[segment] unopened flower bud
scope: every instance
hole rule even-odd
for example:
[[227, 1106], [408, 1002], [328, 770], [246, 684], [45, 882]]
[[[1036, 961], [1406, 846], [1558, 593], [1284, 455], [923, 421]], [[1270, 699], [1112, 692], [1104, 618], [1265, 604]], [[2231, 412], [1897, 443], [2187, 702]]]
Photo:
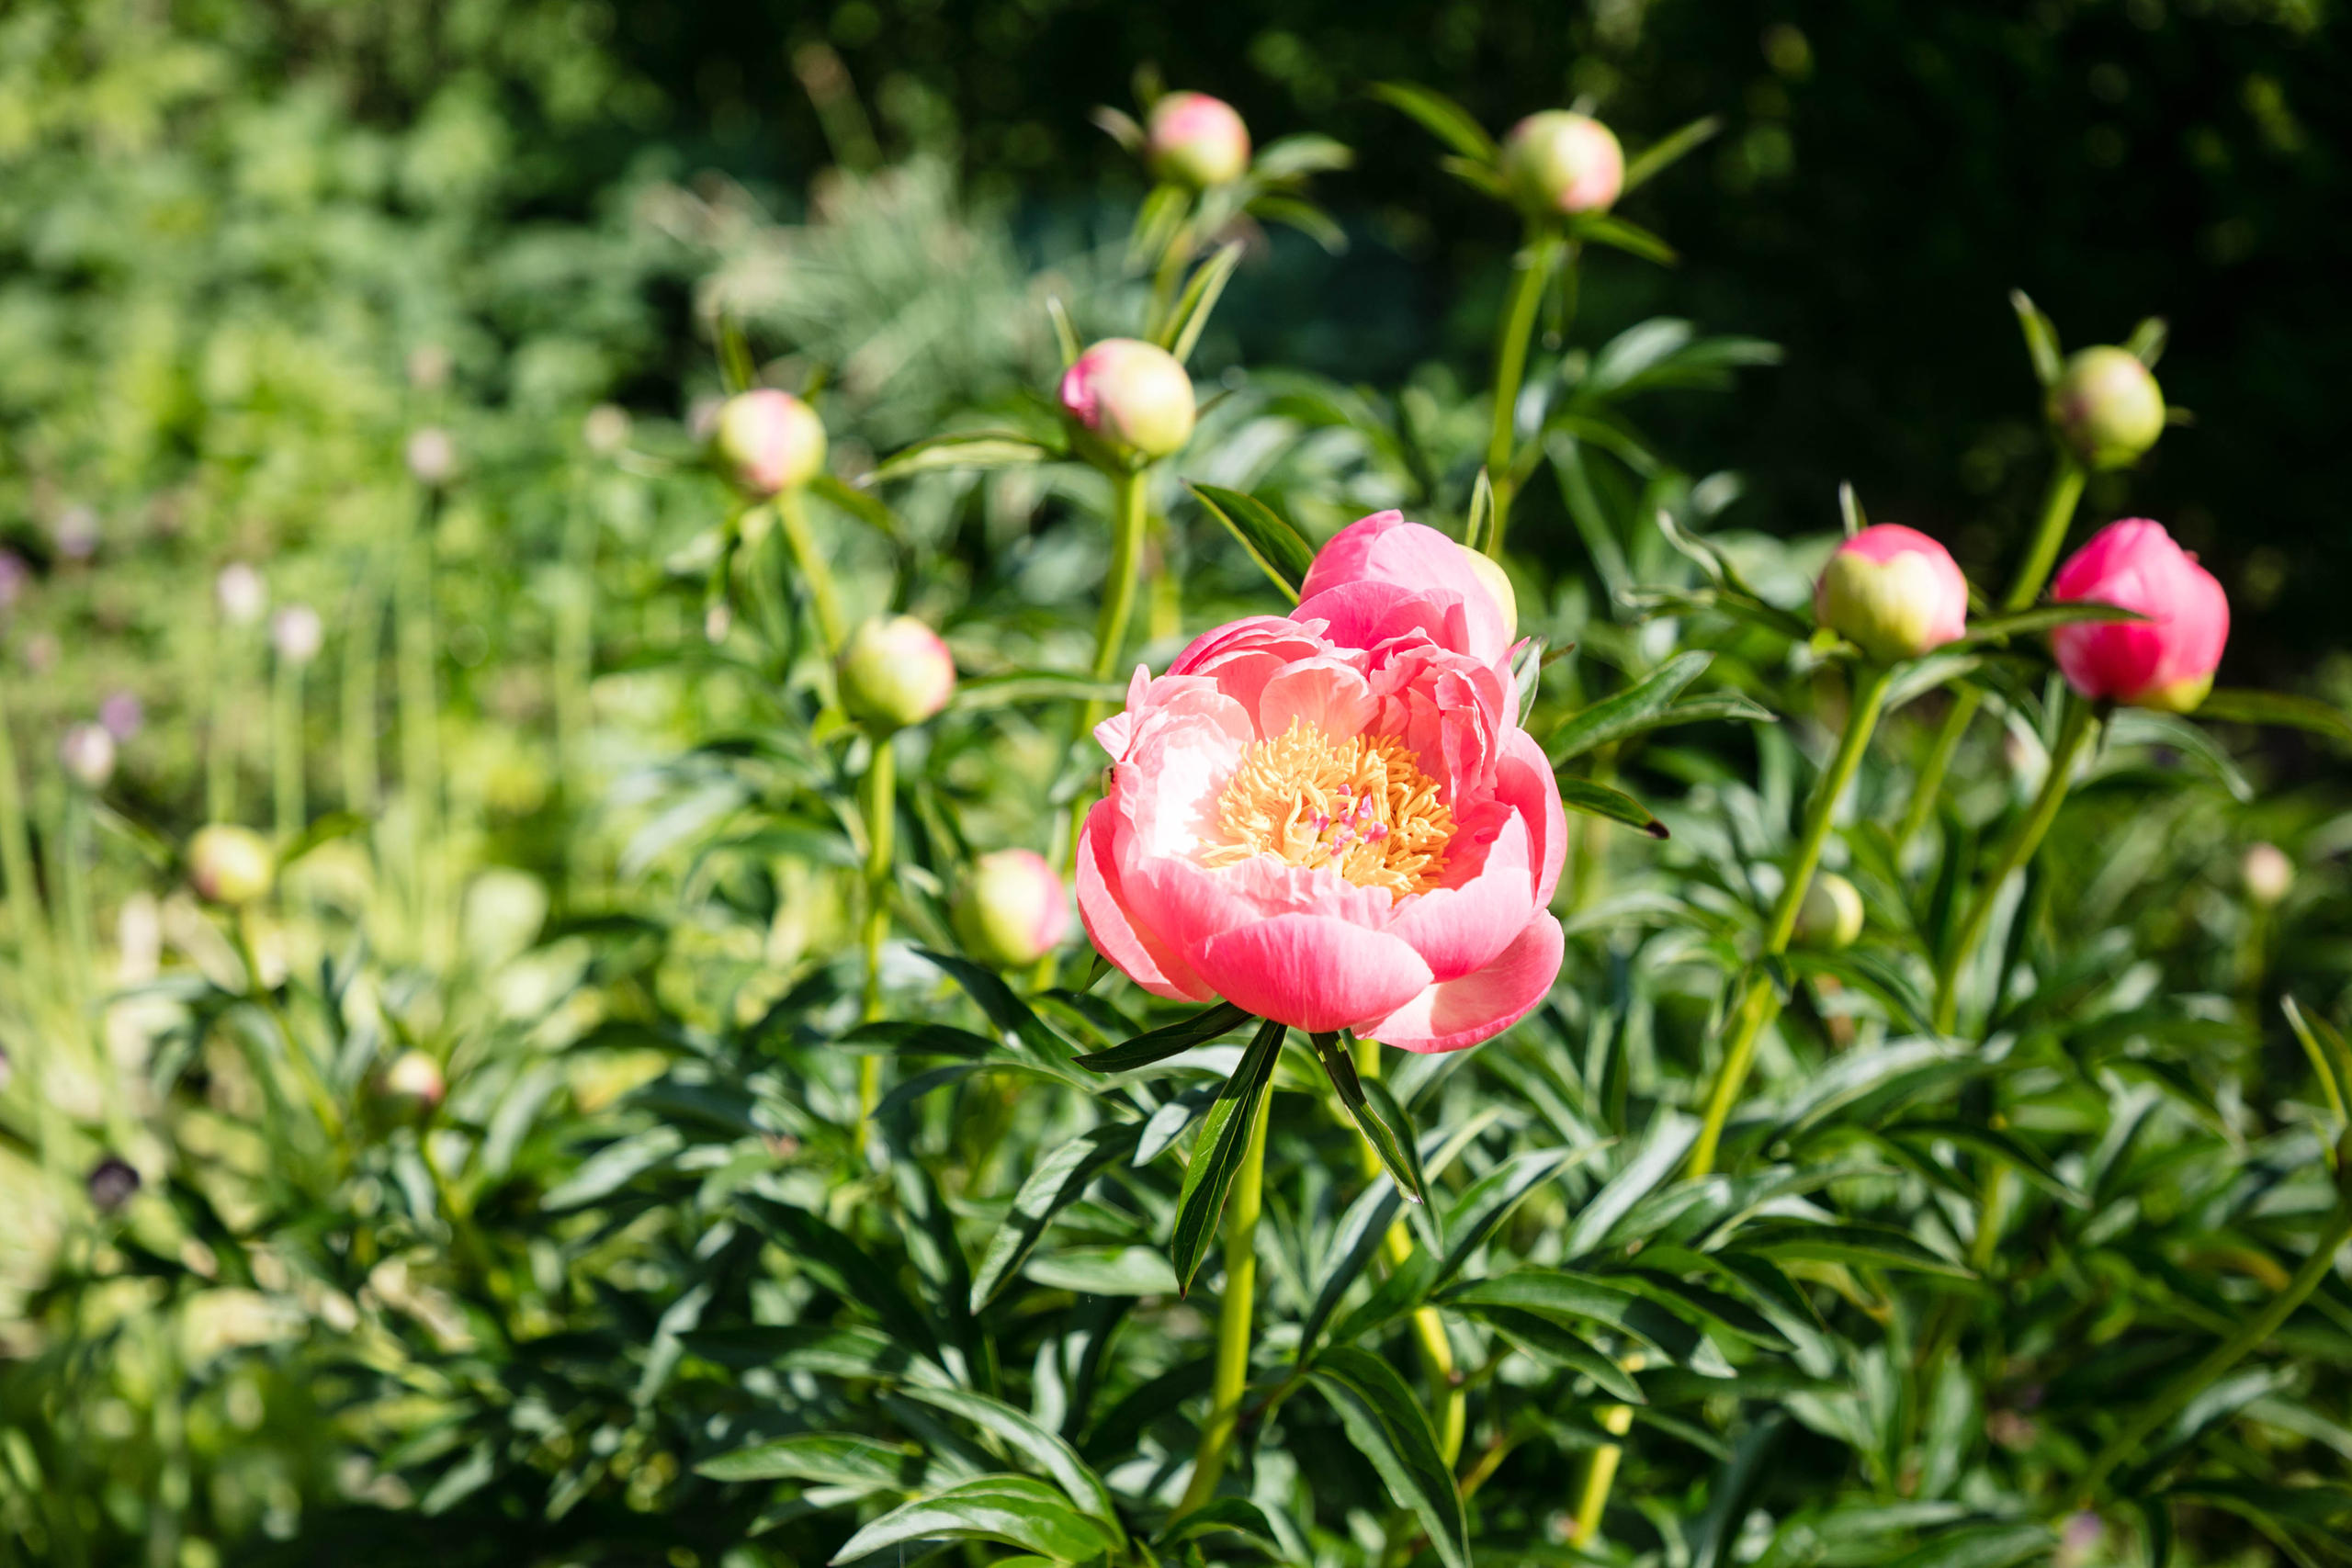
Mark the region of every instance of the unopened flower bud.
[[1167, 94], [1156, 100], [1148, 116], [1145, 158], [1154, 176], [1199, 189], [1229, 183], [1248, 172], [1251, 152], [1250, 137], [1242, 118], [1231, 106], [1209, 95], [1188, 91]]
[[1865, 921], [1865, 908], [1858, 889], [1844, 876], [1829, 872], [1816, 873], [1800, 906], [1795, 930], [1798, 939], [1809, 945], [1835, 951], [1849, 946], [1860, 937]]
[[377, 1078], [375, 1088], [381, 1108], [400, 1118], [428, 1113], [438, 1106], [446, 1094], [446, 1082], [442, 1069], [435, 1058], [423, 1051], [411, 1049], [397, 1056]]
[[2266, 909], [2281, 903], [2291, 889], [2297, 870], [2290, 857], [2276, 844], [2261, 840], [2249, 847], [2242, 859], [2241, 874], [2246, 895], [2250, 902]]
[[141, 1179], [137, 1170], [119, 1156], [108, 1154], [100, 1159], [85, 1177], [85, 1189], [94, 1206], [102, 1213], [110, 1214], [121, 1209], [141, 1189]]
[[272, 631], [273, 644], [279, 658], [294, 665], [308, 664], [322, 649], [323, 639], [323, 623], [318, 612], [306, 604], [293, 604], [280, 610], [273, 619]]
[[2057, 666], [2079, 696], [2177, 713], [2192, 712], [2206, 697], [2227, 641], [2230, 619], [2227, 597], [2218, 581], [2156, 522], [2128, 518], [2108, 525], [2059, 568], [2050, 596], [2060, 603], [2085, 601], [2109, 604], [2148, 617], [2140, 621], [2078, 622], [2052, 628], [2051, 642]]
[[616, 455], [626, 447], [630, 435], [631, 423], [627, 411], [616, 404], [605, 403], [593, 407], [582, 422], [582, 438], [589, 451], [595, 456], [609, 457]]
[[718, 411], [712, 439], [712, 456], [725, 477], [747, 494], [763, 498], [805, 485], [822, 473], [828, 444], [823, 423], [813, 409], [800, 399], [774, 389], [757, 389], [729, 399]]
[[111, 694], [101, 702], [98, 716], [99, 722], [118, 743], [126, 742], [135, 737], [144, 726], [144, 705], [136, 694], [121, 689]]
[[1526, 117], [1508, 134], [1500, 153], [1500, 173], [1514, 200], [1526, 211], [1536, 214], [1576, 215], [1608, 211], [1622, 191], [1624, 171], [1623, 151], [1615, 134], [1595, 118], [1567, 111], [1550, 110]]
[[268, 594], [266, 585], [260, 573], [247, 562], [232, 562], [221, 570], [216, 579], [216, 602], [224, 618], [233, 625], [247, 625], [258, 620], [266, 609]]
[[191, 880], [199, 895], [212, 902], [232, 907], [246, 905], [265, 896], [274, 880], [274, 853], [259, 834], [247, 828], [229, 824], [212, 824], [199, 829], [191, 840], [188, 852]]
[[2095, 469], [2128, 466], [2145, 453], [2160, 437], [2167, 419], [2162, 393], [2153, 374], [2136, 355], [2118, 346], [2086, 347], [2070, 357], [2047, 396], [2047, 415], [2059, 439], [2079, 461]]
[[1058, 389], [1059, 401], [1071, 418], [1121, 457], [1159, 458], [1181, 450], [1193, 434], [1196, 410], [1192, 380], [1172, 354], [1154, 344], [1132, 339], [1108, 339], [1091, 345], [1066, 370]]
[[1898, 524], [1869, 526], [1843, 542], [1830, 558], [1816, 586], [1815, 606], [1817, 622], [1855, 644], [1871, 658], [1883, 660], [1915, 658], [1963, 635], [1968, 602], [1967, 583], [1947, 550], [1933, 538]]
[[908, 615], [871, 618], [856, 626], [845, 642], [839, 662], [839, 690], [844, 711], [871, 729], [884, 732], [922, 723], [942, 711], [954, 694], [956, 679], [952, 655], [942, 639], [924, 623]]
[[1060, 943], [1069, 925], [1069, 913], [1063, 883], [1043, 856], [1023, 848], [999, 850], [979, 857], [956, 896], [953, 910], [954, 927], [967, 953], [1001, 969], [1024, 967], [1035, 963]]
[[457, 469], [457, 453], [453, 440], [445, 429], [428, 426], [417, 430], [411, 434], [404, 448], [404, 462], [412, 477], [420, 484], [429, 489], [438, 489], [447, 483]]
[[72, 726], [61, 739], [59, 753], [61, 763], [69, 776], [84, 788], [94, 792], [104, 788], [110, 779], [116, 763], [115, 737], [100, 723], [84, 723]]
[[1515, 639], [1517, 622], [1516, 595], [1509, 576], [1500, 564], [1480, 551], [1456, 544], [1472, 572], [1486, 588], [1494, 600], [1501, 617], [1503, 640], [1507, 643]]

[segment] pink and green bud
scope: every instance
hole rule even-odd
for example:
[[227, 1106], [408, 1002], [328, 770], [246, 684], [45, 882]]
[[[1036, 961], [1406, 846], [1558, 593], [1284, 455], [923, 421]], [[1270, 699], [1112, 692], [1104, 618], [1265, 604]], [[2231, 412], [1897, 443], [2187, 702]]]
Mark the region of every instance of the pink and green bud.
[[845, 643], [839, 662], [840, 697], [845, 712], [871, 730], [884, 733], [924, 722], [943, 710], [954, 694], [957, 679], [952, 656], [944, 642], [924, 623], [908, 615], [869, 618], [854, 629]]
[[999, 850], [979, 857], [956, 896], [953, 911], [955, 929], [967, 953], [999, 968], [1019, 968], [1035, 964], [1059, 944], [1069, 927], [1069, 908], [1064, 885], [1044, 857], [1027, 849]]
[[2053, 601], [2105, 603], [2141, 614], [2144, 620], [2075, 623], [2052, 628], [2050, 640], [2059, 669], [2077, 694], [2089, 699], [2180, 713], [2193, 711], [2207, 696], [2228, 637], [2230, 615], [2226, 595], [2218, 581], [2156, 522], [2129, 518], [2106, 526], [2059, 569], [2051, 590]]
[[1190, 91], [1167, 94], [1157, 100], [1148, 114], [1144, 155], [1155, 177], [1199, 189], [1230, 183], [1245, 175], [1250, 165], [1252, 143], [1244, 121], [1231, 106], [1208, 95]]
[[375, 1086], [379, 1106], [399, 1117], [422, 1116], [438, 1107], [447, 1091], [443, 1071], [434, 1057], [423, 1051], [411, 1049], [397, 1056], [379, 1076]]
[[1917, 658], [1963, 635], [1968, 604], [1968, 584], [1948, 551], [1931, 537], [1898, 524], [1867, 526], [1838, 547], [1817, 582], [1815, 602], [1817, 621], [1880, 661]]
[[1800, 905], [1794, 934], [1807, 945], [1832, 950], [1847, 948], [1860, 936], [1865, 921], [1865, 908], [1859, 891], [1850, 881], [1834, 873], [1817, 873]]
[[1121, 458], [1159, 459], [1182, 450], [1193, 433], [1196, 411], [1193, 385], [1182, 365], [1167, 350], [1136, 339], [1108, 339], [1089, 347], [1066, 371], [1057, 390], [1060, 403], [1073, 420]]
[[2149, 369], [2137, 356], [2120, 347], [2100, 346], [2081, 350], [2070, 357], [2048, 394], [2047, 415], [2059, 440], [2085, 466], [2097, 469], [2120, 468], [2134, 462], [2157, 442], [2167, 420], [2162, 392]]
[[1500, 174], [1515, 203], [1532, 214], [1573, 216], [1607, 211], [1621, 195], [1625, 169], [1622, 148], [1614, 133], [1596, 119], [1568, 111], [1553, 110], [1528, 116], [1509, 132], [1500, 152]]
[[114, 736], [100, 723], [82, 723], [69, 728], [61, 740], [59, 751], [61, 763], [68, 776], [85, 790], [96, 791], [104, 788], [110, 779], [116, 764], [116, 745]]
[[268, 844], [254, 830], [232, 824], [212, 824], [199, 829], [191, 840], [188, 853], [191, 881], [199, 896], [211, 902], [233, 908], [252, 903], [267, 894], [275, 875], [275, 857]]
[[712, 455], [725, 477], [748, 495], [764, 498], [806, 485], [822, 472], [827, 450], [826, 432], [817, 412], [804, 400], [775, 389], [758, 389], [731, 397], [718, 412], [712, 441]]

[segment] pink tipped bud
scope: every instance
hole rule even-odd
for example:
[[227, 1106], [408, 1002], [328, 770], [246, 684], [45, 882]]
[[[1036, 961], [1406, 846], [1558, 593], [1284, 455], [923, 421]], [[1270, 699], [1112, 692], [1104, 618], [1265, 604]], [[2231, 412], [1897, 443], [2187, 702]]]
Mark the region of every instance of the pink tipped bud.
[[303, 665], [314, 660], [323, 644], [323, 623], [317, 611], [305, 604], [294, 604], [280, 610], [272, 620], [272, 640], [278, 657], [291, 664]]
[[268, 844], [255, 832], [241, 826], [214, 823], [199, 829], [190, 841], [188, 854], [191, 880], [198, 894], [209, 901], [235, 908], [250, 903], [266, 895], [274, 877], [274, 855]]
[[1181, 450], [1193, 434], [1196, 409], [1191, 378], [1172, 355], [1154, 344], [1132, 339], [1108, 339], [1091, 345], [1066, 370], [1058, 390], [1059, 401], [1073, 420], [1122, 457], [1159, 458]]
[[872, 730], [885, 732], [922, 723], [943, 709], [955, 693], [956, 678], [953, 659], [945, 644], [927, 625], [910, 615], [869, 618], [855, 628], [845, 642], [839, 662], [840, 694], [843, 709]]
[[2182, 713], [2193, 710], [2209, 693], [2229, 634], [2228, 598], [2218, 581], [2154, 521], [2129, 518], [2106, 526], [2058, 570], [2051, 597], [2061, 603], [2086, 601], [2114, 604], [2149, 617], [2144, 621], [2075, 623], [2052, 629], [2051, 641], [2057, 665], [2075, 692], [2086, 698]]
[[2048, 392], [2047, 415], [2059, 439], [2078, 460], [2093, 468], [2118, 468], [2138, 460], [2160, 437], [2167, 419], [2163, 396], [2154, 377], [2139, 358], [2120, 347], [2102, 346], [2080, 350], [2067, 360], [2062, 374]]
[[1187, 91], [1167, 94], [1157, 100], [1148, 113], [1144, 157], [1154, 176], [1198, 189], [1233, 182], [1248, 172], [1251, 152], [1250, 136], [1240, 116], [1227, 103], [1208, 95]]
[[1002, 849], [979, 857], [954, 901], [954, 927], [967, 953], [1000, 968], [1017, 968], [1035, 964], [1059, 944], [1069, 927], [1069, 911], [1064, 885], [1043, 856], [1025, 849]]
[[224, 618], [232, 624], [247, 625], [258, 620], [266, 609], [268, 595], [266, 585], [260, 573], [251, 565], [243, 562], [233, 562], [222, 569], [216, 578], [216, 601]]
[[1865, 908], [1858, 889], [1849, 880], [1834, 873], [1823, 872], [1816, 874], [1801, 904], [1795, 929], [1798, 939], [1810, 945], [1834, 950], [1846, 948], [1860, 937], [1865, 922]]
[[2297, 873], [2293, 861], [2277, 845], [2262, 840], [2249, 847], [2243, 857], [2241, 874], [2247, 898], [2260, 908], [2272, 908], [2283, 901], [2291, 889]]
[[102, 724], [85, 723], [71, 727], [62, 739], [59, 750], [61, 763], [70, 778], [88, 791], [102, 790], [109, 781], [117, 761], [115, 739]]
[[1968, 586], [1955, 561], [1939, 543], [1916, 530], [1892, 524], [1870, 526], [1843, 542], [1832, 556], [1816, 585], [1815, 603], [1816, 620], [1880, 660], [1915, 658], [1963, 635], [1968, 604]]
[[434, 1057], [422, 1051], [411, 1049], [395, 1058], [378, 1077], [375, 1087], [380, 1106], [397, 1115], [406, 1116], [425, 1114], [438, 1106], [447, 1093], [443, 1071]]
[[457, 452], [453, 440], [447, 431], [437, 427], [425, 427], [412, 433], [404, 448], [404, 462], [412, 477], [420, 484], [431, 489], [437, 489], [447, 484], [456, 472]]
[[718, 411], [712, 439], [712, 454], [723, 475], [745, 493], [763, 498], [808, 484], [822, 471], [827, 449], [826, 431], [815, 411], [798, 398], [775, 389], [759, 389], [730, 398]]
[[1514, 200], [1529, 213], [1574, 215], [1607, 212], [1622, 191], [1624, 173], [1623, 152], [1614, 133], [1593, 118], [1555, 109], [1528, 116], [1510, 130], [1501, 149], [1500, 173]]

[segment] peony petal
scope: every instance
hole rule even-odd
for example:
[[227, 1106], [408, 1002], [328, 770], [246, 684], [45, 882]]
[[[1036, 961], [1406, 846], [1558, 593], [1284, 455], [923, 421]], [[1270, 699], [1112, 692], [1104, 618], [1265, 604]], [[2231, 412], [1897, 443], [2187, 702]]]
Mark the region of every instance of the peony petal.
[[1326, 622], [1329, 641], [1340, 649], [1372, 649], [1399, 638], [1423, 638], [1442, 649], [1465, 653], [1466, 635], [1462, 600], [1457, 594], [1417, 590], [1388, 582], [1365, 581], [1341, 583], [1302, 601], [1297, 612], [1301, 619], [1311, 617]]
[[1313, 1032], [1330, 1032], [1396, 1010], [1430, 986], [1430, 971], [1411, 947], [1397, 938], [1345, 920], [1319, 915], [1289, 914], [1244, 925], [1206, 940], [1189, 953], [1198, 975], [1226, 999], [1250, 1012]]
[[[1437, 639], [1445, 646], [1491, 663], [1503, 656], [1511, 633], [1504, 614], [1471, 552], [1438, 530], [1407, 521], [1394, 510], [1363, 517], [1334, 536], [1317, 555], [1300, 588], [1302, 604], [1343, 585], [1366, 582], [1396, 585], [1416, 592], [1460, 601], [1461, 617], [1453, 633]], [[1334, 633], [1334, 641], [1351, 640]]]
[[1547, 754], [1531, 735], [1514, 726], [1505, 731], [1501, 744], [1502, 757], [1497, 772], [1496, 797], [1523, 816], [1533, 839], [1529, 861], [1536, 872], [1533, 898], [1536, 908], [1547, 908], [1555, 893], [1567, 852], [1567, 829], [1557, 782]]
[[1361, 734], [1380, 710], [1364, 676], [1351, 666], [1333, 659], [1320, 658], [1290, 665], [1264, 683], [1258, 703], [1258, 734], [1262, 739], [1283, 735], [1296, 719], [1329, 737], [1340, 740]]
[[1399, 901], [1387, 930], [1414, 947], [1440, 983], [1477, 971], [1497, 957], [1521, 933], [1535, 911], [1530, 824], [1513, 812], [1491, 844], [1485, 846], [1484, 864], [1467, 880]]
[[1076, 894], [1081, 919], [1091, 941], [1103, 956], [1147, 990], [1168, 999], [1203, 1001], [1215, 999], [1215, 995], [1186, 964], [1174, 948], [1132, 919], [1123, 897], [1123, 880], [1114, 857], [1117, 806], [1108, 797], [1093, 806], [1081, 829], [1077, 858]]
[[1481, 1043], [1516, 1023], [1543, 1000], [1557, 976], [1564, 953], [1564, 934], [1557, 920], [1545, 912], [1537, 916], [1508, 948], [1483, 969], [1459, 978], [1431, 986], [1384, 1018], [1354, 1024], [1357, 1033], [1418, 1054], [1459, 1050]]

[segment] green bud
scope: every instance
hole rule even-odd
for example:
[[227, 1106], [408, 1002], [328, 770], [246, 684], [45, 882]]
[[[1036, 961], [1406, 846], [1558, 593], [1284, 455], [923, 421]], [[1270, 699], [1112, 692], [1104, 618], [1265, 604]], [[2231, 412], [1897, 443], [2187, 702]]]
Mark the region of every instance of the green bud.
[[2100, 346], [2081, 350], [2070, 357], [2048, 394], [2047, 415], [2059, 440], [2084, 465], [2098, 470], [2129, 466], [2153, 446], [2163, 432], [2167, 415], [2161, 391], [2150, 370], [2136, 356], [2120, 347]]
[[260, 898], [269, 891], [275, 874], [275, 857], [267, 842], [254, 830], [231, 824], [212, 824], [199, 829], [189, 842], [188, 855], [191, 880], [199, 895], [210, 902], [239, 908]]
[[843, 709], [870, 730], [884, 733], [925, 722], [944, 708], [955, 692], [956, 678], [952, 654], [934, 631], [912, 615], [873, 617], [861, 624], [846, 640], [839, 661], [839, 688]]
[[1834, 873], [1817, 872], [1801, 904], [1795, 929], [1799, 940], [1811, 946], [1832, 950], [1846, 948], [1860, 937], [1865, 922], [1865, 908], [1858, 889], [1847, 879]]

